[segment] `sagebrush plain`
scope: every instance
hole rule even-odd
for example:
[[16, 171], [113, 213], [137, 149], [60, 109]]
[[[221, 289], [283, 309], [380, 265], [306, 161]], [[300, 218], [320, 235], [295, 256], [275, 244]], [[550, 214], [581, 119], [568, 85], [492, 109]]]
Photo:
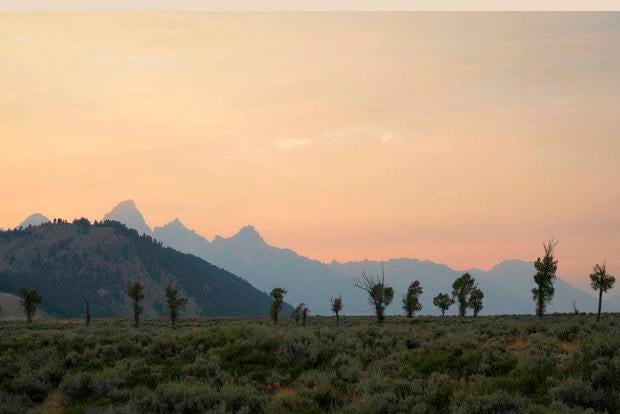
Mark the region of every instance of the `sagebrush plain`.
[[0, 323], [0, 413], [32, 412], [99, 413], [321, 413], [550, 413], [617, 412], [620, 408], [620, 315], [606, 313], [598, 324], [593, 315], [548, 315], [542, 320], [532, 316], [446, 317], [388, 317], [382, 327], [369, 317], [343, 317], [338, 328], [333, 317], [313, 316], [305, 327], [295, 326], [294, 320], [283, 318], [277, 327], [267, 318], [182, 318], [175, 329], [164, 319], [145, 320], [139, 329], [134, 328], [130, 319], [95, 319], [88, 328], [79, 320], [35, 321], [30, 328], [18, 321]]

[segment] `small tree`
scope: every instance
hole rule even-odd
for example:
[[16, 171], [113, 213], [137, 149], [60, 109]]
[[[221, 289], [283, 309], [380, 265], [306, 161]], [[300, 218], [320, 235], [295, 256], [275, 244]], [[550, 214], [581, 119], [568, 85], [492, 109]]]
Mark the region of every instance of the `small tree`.
[[405, 310], [407, 317], [411, 318], [416, 311], [420, 311], [422, 309], [422, 305], [419, 299], [423, 292], [423, 288], [421, 287], [420, 282], [417, 280], [409, 285], [407, 292], [403, 300], [403, 309]]
[[139, 325], [139, 318], [143, 310], [143, 306], [139, 303], [145, 298], [144, 291], [144, 287], [138, 280], [128, 287], [127, 294], [133, 301], [134, 319], [134, 326], [137, 328]]
[[606, 265], [605, 260], [602, 265], [596, 264], [594, 265], [592, 274], [590, 274], [591, 284], [592, 289], [599, 292], [598, 306], [597, 319], [597, 323], [600, 319], [603, 292], [604, 293], [613, 288], [615, 281], [615, 277], [608, 273], [607, 272]]
[[172, 326], [174, 327], [177, 319], [181, 310], [187, 305], [188, 301], [187, 299], [179, 296], [178, 291], [171, 283], [166, 289], [166, 299]]
[[35, 314], [37, 309], [37, 305], [41, 303], [42, 299], [41, 295], [35, 290], [25, 289], [21, 288], [19, 292], [19, 296], [21, 297], [21, 304], [23, 308], [26, 315], [27, 323], [29, 326], [32, 322], [33, 317]]
[[294, 319], [295, 317], [295, 323], [297, 327], [299, 325], [304, 313], [306, 306], [304, 303], [300, 303], [294, 310], [293, 313]]
[[86, 310], [85, 321], [86, 326], [89, 326], [90, 324], [91, 319], [90, 308], [90, 304], [88, 299], [85, 299]]
[[455, 303], [455, 300], [446, 293], [441, 293], [439, 294], [433, 298], [433, 304], [441, 310], [442, 316], [445, 316], [445, 312], [449, 309], [451, 305]]
[[536, 305], [536, 315], [542, 319], [547, 306], [551, 301], [555, 292], [553, 284], [556, 277], [557, 266], [558, 262], [554, 256], [554, 250], [558, 243], [557, 239], [551, 239], [542, 245], [545, 253], [543, 258], [538, 257], [534, 265], [536, 272], [534, 279], [536, 287], [532, 289], [533, 299]]
[[305, 305], [303, 310], [302, 317], [302, 326], [304, 327], [306, 326], [307, 318], [309, 312], [309, 308], [306, 306]]
[[385, 275], [382, 263], [382, 272], [381, 276], [371, 277], [366, 274], [364, 270], [359, 279], [353, 284], [357, 287], [367, 292], [369, 297], [369, 302], [374, 308], [378, 324], [384, 323], [385, 315], [385, 308], [392, 302], [394, 294], [393, 288], [385, 285]]
[[342, 299], [340, 295], [338, 297], [332, 298], [331, 299], [331, 310], [335, 313], [336, 317], [336, 325], [339, 326], [339, 314], [340, 312], [343, 308]]
[[274, 287], [270, 293], [270, 295], [273, 299], [270, 311], [270, 315], [275, 325], [277, 325], [278, 321], [278, 316], [284, 302], [284, 297], [288, 291], [282, 288]]
[[471, 293], [475, 288], [475, 279], [468, 273], [466, 273], [461, 276], [455, 280], [452, 286], [453, 289], [452, 294], [454, 298], [458, 301], [459, 309], [459, 314], [462, 318], [466, 315], [466, 311], [468, 307]]
[[479, 288], [475, 287], [472, 291], [470, 295], [469, 302], [469, 307], [472, 308], [474, 317], [477, 317], [479, 313], [483, 308], [483, 303], [484, 293]]

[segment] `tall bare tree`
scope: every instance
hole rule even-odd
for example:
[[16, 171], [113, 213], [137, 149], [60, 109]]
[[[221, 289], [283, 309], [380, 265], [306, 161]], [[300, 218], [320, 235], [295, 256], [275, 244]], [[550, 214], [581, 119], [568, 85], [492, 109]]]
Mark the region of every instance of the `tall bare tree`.
[[127, 294], [133, 302], [134, 320], [134, 326], [137, 328], [139, 325], [139, 318], [143, 311], [143, 306], [139, 303], [145, 298], [144, 291], [144, 286], [138, 281], [130, 284], [127, 290]]
[[382, 274], [374, 277], [370, 276], [364, 271], [362, 273], [359, 279], [353, 285], [367, 292], [370, 305], [374, 307], [377, 320], [379, 324], [383, 323], [385, 316], [385, 308], [392, 302], [394, 294], [393, 288], [385, 285], [385, 274], [383, 264], [382, 265]]
[[177, 319], [181, 310], [187, 305], [188, 301], [187, 299], [179, 296], [178, 291], [171, 283], [166, 289], [166, 299], [172, 326], [173, 327], [175, 326]]
[[547, 306], [551, 301], [555, 292], [553, 283], [556, 277], [557, 267], [558, 262], [554, 256], [554, 251], [558, 243], [557, 239], [553, 238], [543, 244], [543, 248], [545, 253], [543, 257], [538, 257], [534, 265], [536, 272], [534, 279], [536, 287], [532, 289], [533, 299], [536, 305], [536, 315], [542, 319]]
[[615, 277], [608, 273], [606, 267], [606, 263], [604, 260], [601, 265], [597, 264], [594, 264], [593, 271], [590, 275], [591, 283], [592, 288], [599, 293], [597, 320], [598, 322], [600, 319], [603, 293], [605, 293], [612, 288], [615, 283]]

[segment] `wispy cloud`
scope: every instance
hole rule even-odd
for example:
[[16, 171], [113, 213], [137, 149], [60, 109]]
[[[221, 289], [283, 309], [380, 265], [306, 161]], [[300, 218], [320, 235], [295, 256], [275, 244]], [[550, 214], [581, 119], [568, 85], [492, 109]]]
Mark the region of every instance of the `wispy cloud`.
[[310, 138], [294, 138], [274, 139], [275, 147], [279, 150], [286, 150], [302, 148], [312, 145], [323, 146], [328, 145], [355, 144], [362, 141], [371, 142], [387, 143], [395, 140], [398, 136], [393, 132], [382, 128], [374, 127], [360, 127], [350, 129], [331, 131], [326, 132]]
[[360, 127], [347, 130], [333, 131], [321, 134], [318, 139], [329, 144], [338, 144], [346, 142], [353, 142], [362, 140], [367, 141], [371, 141], [376, 140], [385, 143], [392, 141], [396, 138], [396, 134], [389, 130], [377, 127]]
[[277, 145], [278, 149], [283, 150], [300, 147], [304, 147], [312, 144], [314, 141], [313, 139], [305, 138], [291, 138], [287, 139], [284, 139], [277, 141]]

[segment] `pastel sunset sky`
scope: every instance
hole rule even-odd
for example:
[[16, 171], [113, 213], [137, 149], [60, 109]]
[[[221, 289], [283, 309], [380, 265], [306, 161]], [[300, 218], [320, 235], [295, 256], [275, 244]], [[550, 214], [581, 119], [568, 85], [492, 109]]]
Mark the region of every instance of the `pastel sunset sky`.
[[489, 268], [505, 258], [535, 259], [545, 238], [558, 237], [559, 273], [578, 287], [587, 288], [591, 265], [606, 258], [611, 272], [620, 277], [620, 14], [564, 13], [194, 13], [186, 14], [156, 13], [0, 13], [0, 188], [0, 227], [13, 227], [33, 211], [52, 217], [99, 219], [120, 200], [133, 198], [153, 227], [176, 217], [205, 237], [234, 234], [244, 224], [253, 224], [268, 242], [323, 261], [415, 257], [448, 264], [455, 268]]

